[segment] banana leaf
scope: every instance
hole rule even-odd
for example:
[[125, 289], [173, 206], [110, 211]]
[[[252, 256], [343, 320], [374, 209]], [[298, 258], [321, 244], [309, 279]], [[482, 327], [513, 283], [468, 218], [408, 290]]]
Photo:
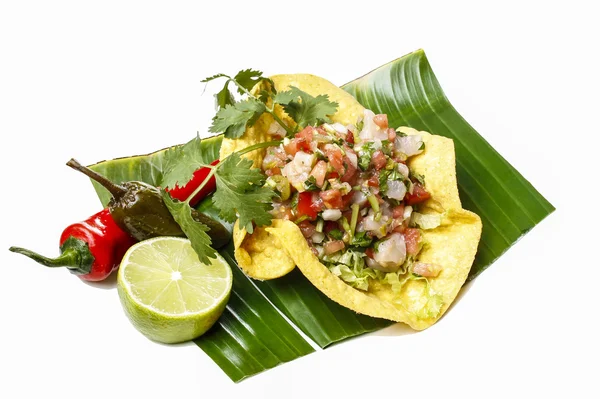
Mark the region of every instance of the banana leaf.
[[[482, 217], [484, 228], [481, 244], [469, 278], [473, 278], [487, 267], [523, 235], [555, 209], [462, 118], [447, 100], [422, 51], [417, 51], [385, 65], [358, 79], [342, 86], [366, 107], [380, 113], [387, 113], [391, 126], [405, 125], [454, 138], [457, 155], [457, 172], [461, 197], [464, 207], [477, 213]], [[319, 346], [323, 348], [335, 342], [387, 326], [391, 322], [359, 315], [333, 302], [316, 289], [297, 271], [277, 280], [265, 282], [252, 282], [237, 268], [231, 246], [220, 251], [234, 271], [234, 285], [231, 299], [224, 314], [210, 331], [195, 341], [224, 371], [232, 380], [237, 381], [282, 363], [312, 352], [312, 347], [279, 312], [283, 314]], [[142, 180], [154, 185], [161, 181], [163, 151], [151, 154], [102, 162], [91, 167], [117, 182], [128, 180]], [[220, 220], [208, 197], [198, 208], [206, 214], [220, 221], [231, 231], [231, 225]], [[203, 141], [217, 158], [222, 138], [217, 136]], [[102, 187], [94, 185], [103, 204], [107, 203], [109, 195]]]

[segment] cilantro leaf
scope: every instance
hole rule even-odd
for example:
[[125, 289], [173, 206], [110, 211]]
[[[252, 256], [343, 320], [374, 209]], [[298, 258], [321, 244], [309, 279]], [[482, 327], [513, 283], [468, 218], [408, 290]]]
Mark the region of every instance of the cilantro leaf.
[[410, 170], [410, 176], [411, 180], [415, 181], [419, 183], [423, 186], [425, 186], [425, 179], [424, 175], [420, 174], [417, 173], [412, 170]]
[[[262, 76], [262, 72], [250, 69], [245, 69], [247, 70], [242, 70], [237, 73], [233, 79], [241, 86], [249, 91], [259, 82], [264, 79]], [[238, 87], [238, 92], [243, 95], [245, 93], [242, 89]]]
[[230, 81], [227, 80], [222, 90], [215, 94], [215, 98], [217, 107], [217, 109], [223, 108], [227, 105], [232, 105], [236, 102], [232, 92], [229, 89], [229, 85]]
[[163, 190], [161, 190], [163, 200], [169, 211], [182, 230], [191, 242], [192, 247], [197, 254], [199, 259], [203, 263], [210, 263], [209, 258], [216, 258], [216, 250], [211, 247], [211, 239], [207, 232], [210, 229], [204, 224], [194, 220], [192, 208], [186, 203], [175, 200], [171, 198], [170, 194]]
[[350, 243], [350, 245], [354, 246], [363, 247], [369, 247], [371, 244], [373, 239], [367, 235], [365, 231], [361, 232], [356, 232], [352, 239]]
[[214, 80], [218, 79], [222, 77], [226, 77], [229, 78], [229, 76], [225, 74], [221, 73], [219, 73], [201, 80], [201, 83], [207, 83], [213, 80]]
[[314, 191], [319, 190], [319, 187], [317, 185], [316, 179], [315, 177], [311, 175], [304, 183], [304, 189], [307, 191]]
[[165, 152], [163, 160], [163, 175], [159, 182], [161, 187], [166, 188], [166, 187], [173, 188], [177, 185], [183, 186], [190, 181], [195, 171], [206, 165], [210, 164], [214, 160], [210, 153], [210, 149], [201, 145], [202, 139], [197, 135], [194, 139], [183, 145], [177, 146], [169, 149]]
[[338, 103], [329, 101], [328, 95], [319, 95], [315, 97], [291, 85], [290, 90], [277, 93], [274, 97], [274, 102], [280, 104], [288, 115], [295, 121], [301, 129], [309, 125], [314, 125], [332, 122], [328, 115], [333, 115], [337, 111]]
[[358, 153], [358, 164], [361, 170], [365, 171], [369, 168], [371, 161], [372, 156], [374, 152], [373, 143], [371, 142], [365, 142], [362, 146]]
[[220, 217], [229, 222], [234, 222], [239, 215], [240, 226], [245, 228], [250, 233], [254, 232], [252, 222], [259, 226], [270, 224], [272, 216], [269, 212], [272, 208], [271, 199], [276, 195], [272, 189], [263, 186], [265, 178], [260, 169], [252, 168], [252, 161], [240, 157], [238, 153], [233, 153], [222, 161], [215, 175], [216, 179], [217, 190], [213, 196], [213, 202], [220, 211]]
[[247, 127], [251, 127], [266, 110], [265, 104], [253, 98], [248, 98], [247, 100], [227, 105], [219, 110], [213, 119], [213, 123], [209, 129], [210, 132], [217, 133], [225, 132], [225, 137], [232, 139], [238, 138], [243, 135]]

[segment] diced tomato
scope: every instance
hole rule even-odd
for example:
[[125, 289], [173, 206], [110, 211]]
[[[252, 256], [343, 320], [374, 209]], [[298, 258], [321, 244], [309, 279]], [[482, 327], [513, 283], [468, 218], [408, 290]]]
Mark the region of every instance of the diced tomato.
[[301, 131], [295, 134], [295, 138], [302, 139], [310, 143], [313, 139], [313, 134], [314, 128], [311, 126], [307, 126]]
[[393, 143], [397, 135], [396, 131], [392, 128], [388, 128], [387, 132], [388, 134], [388, 140]]
[[277, 167], [273, 167], [275, 168], [271, 168], [265, 171], [265, 174], [268, 176], [281, 175], [281, 169]]
[[387, 163], [387, 160], [385, 154], [380, 150], [378, 150], [374, 152], [372, 156], [372, 160], [371, 160], [376, 169], [379, 170], [385, 167]]
[[392, 214], [394, 219], [402, 219], [404, 214], [404, 208], [405, 208], [403, 204], [401, 204], [393, 208], [393, 214]]
[[411, 255], [415, 255], [418, 253], [420, 240], [420, 230], [415, 228], [406, 228], [403, 233], [406, 246], [407, 254]]
[[[352, 200], [354, 196], [354, 192], [351, 191], [351, 192], [343, 196], [342, 197], [342, 209], [349, 207], [350, 203]], [[349, 218], [348, 220], [350, 220]]]
[[365, 250], [365, 255], [370, 258], [373, 259], [374, 257], [374, 249], [370, 247]]
[[312, 149], [310, 144], [311, 142], [305, 139], [301, 138], [302, 139], [298, 139], [298, 145], [297, 143], [298, 149], [307, 153], [312, 153]]
[[310, 175], [315, 177], [317, 187], [322, 187], [324, 182], [327, 171], [327, 165], [325, 161], [321, 160], [319, 160], [312, 170], [310, 174]]
[[345, 140], [347, 143], [354, 144], [354, 133], [353, 135], [352, 131], [348, 130], [347, 134], [346, 135]]
[[313, 197], [312, 192], [302, 192], [298, 194], [297, 217], [299, 218], [305, 216], [312, 220], [316, 219], [319, 210], [313, 203]]
[[311, 223], [306, 220], [298, 224], [298, 226], [300, 229], [304, 237], [307, 238], [312, 237], [316, 230], [315, 231], [315, 226]]
[[338, 178], [339, 178], [339, 174], [336, 172], [331, 172], [327, 175], [327, 179]]
[[284, 146], [285, 152], [290, 155], [295, 156], [295, 155], [298, 151], [297, 141], [296, 139], [292, 139], [289, 143]]
[[345, 171], [341, 149], [332, 145], [327, 145], [325, 148], [325, 153], [329, 161], [332, 166], [338, 173], [338, 174], [343, 175]]
[[344, 249], [345, 245], [343, 241], [339, 240], [325, 242], [324, 247], [325, 254], [331, 254], [339, 251], [343, 249]]
[[307, 152], [308, 153], [313, 153], [310, 145], [310, 141], [308, 141], [304, 138], [293, 138], [288, 144], [284, 146], [286, 153], [293, 156], [299, 151]]
[[320, 198], [322, 199], [324, 204], [326, 208], [331, 209], [341, 209], [343, 206], [342, 196], [340, 190], [334, 189], [329, 189], [331, 190], [326, 190], [319, 193]]
[[379, 187], [379, 174], [380, 173], [376, 172], [369, 178], [367, 182], [368, 186], [373, 187]]
[[345, 172], [341, 178], [341, 181], [351, 183], [349, 184], [354, 185], [356, 177], [357, 177], [357, 168], [352, 164], [348, 158], [349, 157], [345, 157], [344, 159], [344, 163], [346, 167], [346, 168]]
[[386, 114], [378, 114], [373, 117], [373, 121], [376, 125], [382, 129], [387, 129], [388, 127], [388, 118]]
[[405, 204], [410, 205], [416, 204], [424, 201], [430, 198], [431, 194], [419, 183], [415, 183], [413, 189], [413, 194], [407, 192], [405, 198], [404, 197]]

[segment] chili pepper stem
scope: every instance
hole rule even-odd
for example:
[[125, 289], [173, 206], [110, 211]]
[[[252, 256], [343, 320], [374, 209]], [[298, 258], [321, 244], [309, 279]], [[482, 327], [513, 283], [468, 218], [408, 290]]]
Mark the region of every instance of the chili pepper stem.
[[80, 265], [81, 261], [80, 257], [77, 251], [73, 249], [69, 249], [65, 251], [59, 256], [55, 258], [49, 258], [41, 255], [29, 250], [23, 248], [17, 247], [11, 247], [8, 249], [12, 252], [18, 253], [24, 255], [45, 266], [50, 267], [65, 267], [67, 266], [72, 268], [76, 265]]
[[111, 193], [114, 198], [119, 198], [126, 194], [127, 190], [121, 186], [114, 183], [102, 175], [82, 165], [75, 159], [71, 159], [66, 165], [86, 175], [100, 184], [105, 188]]

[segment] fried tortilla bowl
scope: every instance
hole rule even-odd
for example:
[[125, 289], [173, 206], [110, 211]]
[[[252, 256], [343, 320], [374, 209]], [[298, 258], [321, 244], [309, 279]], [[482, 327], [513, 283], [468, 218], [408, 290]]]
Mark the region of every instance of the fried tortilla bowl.
[[[291, 221], [274, 219], [271, 225], [256, 228], [252, 236], [235, 224], [233, 236], [236, 260], [243, 271], [252, 278], [263, 280], [278, 278], [290, 272], [297, 266], [313, 285], [334, 301], [361, 314], [405, 323], [414, 329], [421, 330], [433, 325], [451, 305], [467, 277], [475, 256], [480, 238], [482, 226], [480, 218], [472, 212], [462, 209], [456, 179], [454, 143], [451, 139], [404, 127], [400, 130], [407, 134], [420, 134], [425, 144], [425, 152], [410, 159], [409, 166], [415, 172], [425, 176], [427, 189], [432, 196], [421, 208], [421, 212], [444, 212], [443, 224], [433, 230], [422, 230], [423, 238], [427, 244], [419, 256], [419, 261], [443, 266], [437, 278], [408, 280], [399, 292], [394, 292], [391, 285], [376, 281], [370, 282], [368, 292], [353, 288], [331, 272], [312, 252], [298, 226]], [[324, 79], [312, 75], [298, 74], [294, 75], [276, 75], [271, 78], [279, 92], [293, 85], [314, 96], [325, 94], [339, 105], [337, 113], [331, 116], [332, 121], [345, 125], [355, 123], [365, 110], [351, 95]], [[254, 144], [272, 139], [267, 131], [274, 119], [265, 113], [239, 140], [224, 139], [220, 153], [221, 159], [233, 152]], [[432, 305], [428, 292], [436, 292], [437, 308], [433, 317], [421, 311], [425, 308]], [[251, 152], [245, 156], [254, 161], [254, 167], [260, 167], [266, 150]], [[281, 118], [286, 122], [292, 121], [279, 109]]]

